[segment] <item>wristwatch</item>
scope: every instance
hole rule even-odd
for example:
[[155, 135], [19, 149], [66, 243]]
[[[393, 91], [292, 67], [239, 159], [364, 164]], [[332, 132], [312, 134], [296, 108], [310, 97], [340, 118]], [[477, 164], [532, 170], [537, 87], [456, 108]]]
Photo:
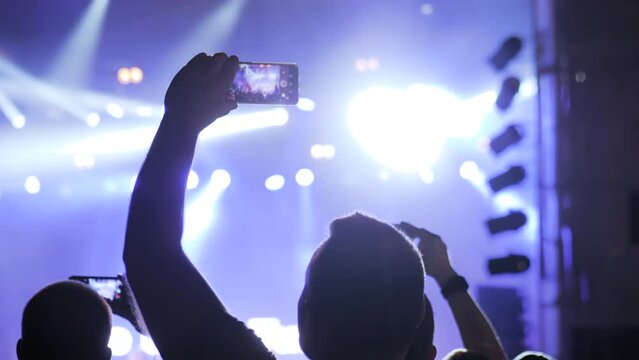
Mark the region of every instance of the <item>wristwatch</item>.
[[448, 299], [449, 296], [455, 293], [460, 292], [464, 292], [468, 290], [469, 286], [465, 278], [461, 276], [456, 275], [444, 283], [441, 288], [441, 292], [444, 298]]

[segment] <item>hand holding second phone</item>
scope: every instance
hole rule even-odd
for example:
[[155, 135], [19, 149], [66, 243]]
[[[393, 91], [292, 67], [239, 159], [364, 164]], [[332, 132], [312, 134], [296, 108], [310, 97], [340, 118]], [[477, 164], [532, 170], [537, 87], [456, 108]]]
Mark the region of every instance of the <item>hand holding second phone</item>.
[[229, 90], [240, 63], [236, 56], [228, 56], [223, 53], [217, 53], [212, 56], [208, 56], [204, 53], [199, 53], [184, 66], [174, 77], [166, 93], [165, 100], [165, 118], [162, 122], [169, 122], [172, 128], [189, 133], [197, 134], [218, 118], [226, 115], [231, 111], [237, 108], [237, 103], [229, 99]]

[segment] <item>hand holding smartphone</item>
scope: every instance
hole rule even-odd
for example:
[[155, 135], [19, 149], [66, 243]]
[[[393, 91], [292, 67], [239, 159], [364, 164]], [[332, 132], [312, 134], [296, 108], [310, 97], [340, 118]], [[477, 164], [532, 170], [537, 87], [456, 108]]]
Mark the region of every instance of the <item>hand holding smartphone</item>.
[[293, 105], [297, 104], [299, 97], [299, 70], [297, 64], [273, 63], [263, 63], [241, 62], [230, 90], [230, 98], [238, 103], [253, 104], [262, 104]]

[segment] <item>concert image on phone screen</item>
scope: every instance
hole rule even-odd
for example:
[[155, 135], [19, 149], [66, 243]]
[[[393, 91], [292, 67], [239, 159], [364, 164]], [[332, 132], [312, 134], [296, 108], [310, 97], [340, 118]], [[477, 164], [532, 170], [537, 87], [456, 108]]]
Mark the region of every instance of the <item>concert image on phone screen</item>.
[[240, 63], [238, 71], [235, 76], [231, 90], [231, 98], [240, 103], [267, 104], [296, 104], [298, 100], [298, 69], [296, 65], [292, 64], [260, 63]]
[[119, 297], [120, 285], [118, 279], [112, 279], [88, 278], [88, 285], [92, 288], [97, 291], [99, 295], [106, 299], [113, 300]]

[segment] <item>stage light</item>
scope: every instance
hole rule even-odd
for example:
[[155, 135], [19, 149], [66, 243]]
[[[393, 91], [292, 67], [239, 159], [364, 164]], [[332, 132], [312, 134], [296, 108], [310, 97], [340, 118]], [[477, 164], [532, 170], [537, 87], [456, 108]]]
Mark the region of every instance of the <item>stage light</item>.
[[465, 162], [461, 164], [459, 171], [460, 176], [464, 179], [467, 180], [472, 181], [470, 180], [475, 180], [482, 177], [482, 175], [477, 164], [473, 161], [465, 161]]
[[221, 169], [217, 169], [212, 173], [211, 178], [211, 186], [218, 190], [223, 190], [229, 187], [231, 182], [231, 177], [227, 170]]
[[301, 168], [296, 174], [295, 179], [299, 186], [305, 187], [309, 186], [313, 183], [315, 178], [313, 172], [309, 169], [305, 168]]
[[124, 116], [124, 109], [120, 105], [113, 103], [108, 103], [106, 107], [106, 112], [114, 118], [118, 119], [122, 119]]
[[269, 177], [265, 180], [265, 186], [268, 190], [273, 191], [277, 191], [283, 188], [285, 184], [285, 178], [281, 175], [277, 174]]
[[336, 150], [334, 146], [329, 144], [327, 144], [323, 146], [323, 154], [325, 159], [331, 159], [335, 156], [336, 152]]
[[84, 87], [91, 73], [95, 58], [102, 28], [109, 4], [109, 0], [93, 0], [74, 29], [63, 48], [59, 53], [52, 66], [49, 72], [49, 77], [56, 82], [67, 84], [76, 87]]
[[287, 110], [283, 108], [276, 108], [271, 110], [226, 116], [215, 121], [215, 125], [208, 127], [201, 132], [199, 137], [200, 141], [236, 133], [271, 127], [279, 127], [284, 125], [288, 122], [289, 114]]
[[385, 170], [378, 172], [378, 178], [383, 181], [386, 181], [390, 179], [390, 172]]
[[117, 79], [120, 84], [125, 85], [132, 83], [131, 82], [131, 73], [129, 68], [123, 67], [118, 70], [117, 75]]
[[500, 110], [504, 111], [508, 109], [511, 105], [515, 96], [519, 92], [520, 84], [521, 84], [519, 79], [515, 77], [509, 77], [503, 81], [501, 89], [496, 101], [496, 105]]
[[23, 115], [21, 113], [10, 118], [11, 123], [14, 128], [19, 129], [24, 128], [26, 124], [26, 117]]
[[424, 169], [419, 171], [419, 176], [422, 181], [427, 184], [432, 184], [434, 181], [434, 174], [432, 170], [430, 169]]
[[355, 69], [359, 72], [373, 72], [378, 70], [380, 66], [380, 61], [376, 57], [372, 57], [367, 59], [363, 58], [360, 58], [355, 61]]
[[99, 124], [101, 119], [99, 114], [95, 112], [92, 112], [88, 114], [86, 119], [87, 123], [88, 126], [93, 127], [97, 127]]
[[0, 90], [0, 109], [9, 120], [14, 128], [19, 129], [23, 128], [26, 124], [26, 119], [24, 115], [20, 112], [15, 104], [4, 92]]
[[511, 166], [507, 171], [492, 178], [488, 181], [489, 185], [493, 192], [497, 192], [507, 187], [516, 185], [520, 183], [525, 179], [526, 175], [525, 169], [521, 166]]
[[349, 106], [347, 116], [350, 129], [359, 144], [381, 164], [390, 169], [401, 172], [414, 173], [426, 167], [431, 167], [439, 158], [443, 144], [451, 134], [460, 118], [462, 103], [451, 94], [439, 88], [421, 84], [415, 84], [404, 90], [382, 87], [373, 88], [356, 95]]
[[298, 109], [309, 112], [314, 110], [315, 108], [315, 102], [312, 100], [308, 98], [299, 98], [297, 105], [296, 105]]
[[153, 341], [150, 337], [144, 335], [140, 335], [140, 347], [143, 352], [148, 355], [154, 357], [159, 355], [159, 352], [156, 346]]
[[490, 147], [495, 154], [499, 154], [508, 148], [516, 144], [522, 140], [524, 135], [522, 127], [516, 124], [512, 124], [507, 127], [504, 131], [493, 138], [490, 142]]
[[421, 5], [420, 10], [423, 15], [432, 15], [434, 12], [434, 8], [433, 4], [427, 3]]
[[494, 55], [490, 57], [489, 62], [495, 69], [495, 70], [500, 71], [504, 69], [510, 61], [514, 59], [521, 50], [523, 45], [523, 42], [521, 38], [513, 36], [506, 39]]
[[131, 351], [133, 344], [133, 338], [131, 332], [125, 328], [120, 326], [113, 326], [111, 332], [108, 344], [108, 347], [112, 350], [112, 355], [117, 357], [126, 356]]
[[187, 179], [187, 189], [190, 190], [196, 189], [199, 183], [199, 177], [198, 175], [194, 170], [190, 170]]
[[578, 83], [584, 83], [587, 79], [587, 75], [585, 72], [581, 71], [580, 71], [575, 74], [575, 81]]
[[138, 106], [136, 109], [136, 114], [141, 117], [149, 117], [153, 115], [153, 110], [151, 107], [147, 106]]
[[488, 229], [491, 234], [497, 234], [503, 232], [512, 230], [516, 230], [520, 228], [525, 225], [527, 221], [527, 217], [523, 212], [519, 211], [512, 211], [507, 215], [491, 219], [487, 221]]
[[489, 259], [488, 264], [488, 269], [490, 274], [493, 275], [509, 273], [520, 273], [525, 271], [530, 268], [530, 260], [527, 256], [523, 255], [516, 255], [512, 254], [506, 257]]
[[40, 192], [41, 188], [41, 184], [39, 180], [36, 176], [28, 176], [25, 181], [24, 186], [25, 190], [30, 194], [36, 194]]
[[76, 154], [73, 159], [74, 166], [79, 169], [89, 169], [94, 167], [95, 163], [95, 158], [93, 155], [89, 154]]
[[142, 82], [144, 75], [142, 69], [138, 67], [133, 67], [129, 69], [130, 73], [130, 77], [131, 83], [136, 84]]
[[310, 152], [311, 152], [311, 156], [315, 159], [330, 159], [334, 157], [336, 151], [334, 146], [329, 144], [324, 145], [318, 144], [312, 146]]
[[322, 159], [324, 156], [324, 146], [319, 144], [316, 144], [312, 146], [310, 150], [311, 156], [315, 159]]

